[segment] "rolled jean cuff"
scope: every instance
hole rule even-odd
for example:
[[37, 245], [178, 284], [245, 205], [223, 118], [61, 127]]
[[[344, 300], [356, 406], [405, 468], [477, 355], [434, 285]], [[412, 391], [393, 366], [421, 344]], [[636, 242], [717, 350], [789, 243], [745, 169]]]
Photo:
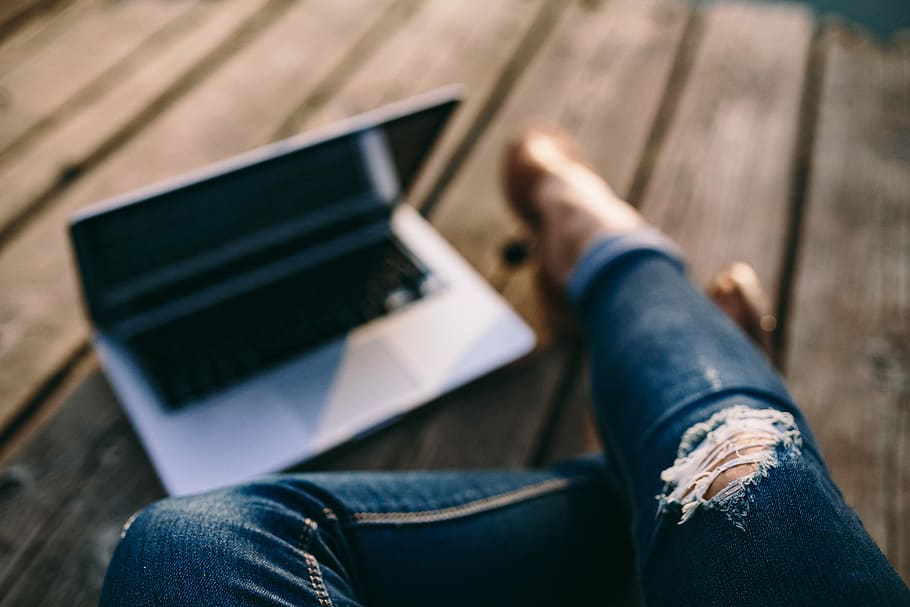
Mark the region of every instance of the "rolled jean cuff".
[[665, 258], [678, 268], [681, 273], [685, 273], [686, 268], [682, 252], [676, 244], [658, 230], [649, 226], [629, 232], [607, 236], [595, 242], [584, 252], [570, 274], [567, 285], [567, 292], [570, 302], [579, 306], [592, 284], [609, 272], [636, 257], [644, 255], [657, 255]]

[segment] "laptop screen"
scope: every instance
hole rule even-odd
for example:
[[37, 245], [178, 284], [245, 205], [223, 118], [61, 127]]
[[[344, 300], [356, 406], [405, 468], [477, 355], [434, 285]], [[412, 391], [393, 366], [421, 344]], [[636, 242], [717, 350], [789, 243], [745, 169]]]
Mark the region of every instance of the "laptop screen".
[[80, 257], [93, 260], [89, 268], [82, 264], [86, 281], [93, 285], [95, 302], [113, 320], [129, 315], [155, 299], [157, 290], [173, 298], [176, 284], [191, 290], [224, 274], [236, 273], [254, 263], [266, 263], [268, 259], [303, 247], [336, 224], [364, 217], [388, 217], [390, 204], [375, 186], [362, 134], [335, 139], [150, 197], [139, 204], [124, 205], [80, 224]]
[[457, 101], [449, 100], [378, 123], [366, 121], [330, 138], [311, 143], [288, 140], [187, 179], [182, 183], [126, 197], [112, 207], [84, 215], [72, 224], [72, 234], [91, 317], [99, 325], [114, 322], [218, 280], [306, 248], [309, 243], [350, 227], [388, 219], [401, 190], [410, 182]]

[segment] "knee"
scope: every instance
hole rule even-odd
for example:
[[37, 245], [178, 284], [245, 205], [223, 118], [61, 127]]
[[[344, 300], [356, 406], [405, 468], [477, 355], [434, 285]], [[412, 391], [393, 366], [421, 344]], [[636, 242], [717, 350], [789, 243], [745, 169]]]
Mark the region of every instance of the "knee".
[[746, 494], [748, 486], [756, 484], [785, 459], [799, 454], [802, 444], [802, 437], [791, 414], [775, 409], [757, 409], [736, 404], [720, 411], [706, 421], [695, 424], [683, 434], [674, 464], [662, 472], [661, 477], [665, 484], [663, 493], [659, 498], [662, 512], [674, 507], [680, 508], [680, 524], [684, 523], [700, 508], [716, 509], [726, 512], [734, 523], [741, 527], [747, 503]]
[[102, 605], [173, 604], [194, 604], [199, 597], [236, 595], [239, 590], [247, 597], [255, 588], [231, 588], [245, 580], [270, 577], [263, 555], [272, 555], [287, 562], [302, 556], [300, 541], [316, 528], [306, 513], [316, 507], [309, 495], [277, 484], [254, 484], [192, 497], [169, 498], [152, 504], [126, 521], [106, 575], [101, 600]]
[[191, 596], [183, 593], [204, 580], [207, 571], [212, 569], [218, 552], [228, 546], [239, 533], [243, 526], [236, 516], [225, 516], [225, 505], [207, 496], [187, 498], [173, 498], [154, 503], [129, 518], [122, 528], [120, 541], [109, 564], [100, 601], [100, 605], [134, 605], [186, 600]]

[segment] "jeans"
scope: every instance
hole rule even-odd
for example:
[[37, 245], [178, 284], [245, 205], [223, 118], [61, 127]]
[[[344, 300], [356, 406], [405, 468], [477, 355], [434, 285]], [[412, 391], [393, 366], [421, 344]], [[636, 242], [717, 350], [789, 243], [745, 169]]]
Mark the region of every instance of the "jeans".
[[[648, 605], [910, 605], [910, 592], [867, 533], [831, 479], [807, 423], [774, 369], [738, 328], [686, 280], [675, 248], [654, 232], [644, 231], [604, 239], [586, 252], [570, 278], [569, 293], [586, 333], [590, 350], [595, 414], [606, 453], [539, 470], [440, 472], [287, 474], [197, 496], [167, 499], [150, 506], [128, 520], [104, 581], [101, 605], [352, 605], [395, 606], [604, 604], [640, 590]], [[726, 463], [749, 463], [752, 471], [711, 497], [706, 491]], [[730, 447], [736, 437], [755, 447], [750, 453]]]

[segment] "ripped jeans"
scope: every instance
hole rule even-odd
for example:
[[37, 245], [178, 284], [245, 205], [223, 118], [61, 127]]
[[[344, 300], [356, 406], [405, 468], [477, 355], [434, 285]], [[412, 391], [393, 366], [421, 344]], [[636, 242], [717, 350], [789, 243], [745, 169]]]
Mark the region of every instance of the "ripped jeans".
[[[611, 604], [642, 592], [647, 605], [821, 605], [910, 605], [910, 593], [833, 484], [806, 421], [773, 368], [747, 338], [685, 279], [675, 249], [655, 233], [644, 231], [602, 240], [586, 253], [572, 275], [569, 291], [589, 338], [596, 418], [605, 446], [605, 455], [571, 461], [546, 470], [504, 471], [298, 474], [282, 475], [198, 496], [168, 499], [151, 505], [128, 521], [107, 573], [101, 605], [353, 605], [394, 606]], [[747, 462], [753, 470], [709, 497], [708, 488], [725, 468]]]

